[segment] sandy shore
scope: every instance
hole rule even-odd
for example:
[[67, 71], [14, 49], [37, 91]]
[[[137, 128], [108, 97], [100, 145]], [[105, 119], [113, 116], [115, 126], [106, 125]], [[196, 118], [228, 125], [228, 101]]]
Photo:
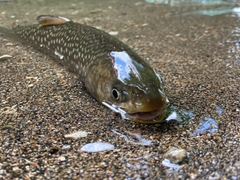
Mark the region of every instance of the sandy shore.
[[[7, 179], [141, 179], [240, 179], [240, 75], [239, 50], [237, 44], [239, 34], [238, 29], [239, 19], [233, 15], [227, 14], [212, 17], [199, 15], [182, 15], [203, 7], [170, 7], [166, 5], [156, 5], [138, 1], [104, 2], [99, 3], [74, 1], [70, 2], [59, 1], [59, 6], [52, 2], [48, 4], [43, 1], [36, 1], [29, 3], [22, 1], [7, 3], [0, 2], [0, 18], [1, 26], [8, 27], [18, 18], [20, 24], [33, 24], [37, 16], [41, 14], [56, 14], [108, 31], [118, 31], [117, 37], [125, 42], [134, 49], [152, 65], [162, 76], [165, 81], [165, 90], [171, 103], [180, 109], [191, 110], [194, 114], [194, 118], [188, 125], [183, 125], [173, 122], [151, 125], [145, 125], [123, 120], [90, 96], [78, 77], [56, 63], [49, 57], [36, 51], [30, 47], [10, 39], [6, 40], [4, 35], [0, 35], [0, 55], [10, 55], [11, 57], [0, 59], [0, 178]], [[171, 147], [181, 148], [187, 151], [189, 159], [180, 169], [171, 171], [167, 167], [162, 165], [164, 153]], [[191, 136], [204, 117], [211, 117], [217, 122], [218, 130], [212, 134], [207, 132], [199, 136]], [[101, 141], [107, 142], [115, 146], [114, 150], [95, 153], [87, 153], [80, 150], [82, 146], [88, 143]], [[131, 139], [127, 132], [141, 132], [142, 137], [152, 141], [148, 147], [137, 144], [138, 140], [133, 138], [131, 143], [111, 130], [122, 133]], [[88, 131], [87, 137], [77, 139], [65, 138], [65, 135], [77, 131]], [[223, 110], [220, 114], [215, 107], [219, 107]]]

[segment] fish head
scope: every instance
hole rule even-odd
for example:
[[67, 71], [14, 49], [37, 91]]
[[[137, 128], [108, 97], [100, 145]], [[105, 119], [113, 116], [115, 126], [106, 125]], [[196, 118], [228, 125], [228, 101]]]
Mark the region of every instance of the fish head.
[[112, 68], [115, 74], [110, 78], [112, 79], [111, 83], [107, 86], [108, 91], [105, 95], [105, 98], [102, 102], [114, 111], [121, 114], [124, 119], [129, 119], [136, 122], [145, 123], [149, 124], [152, 123], [157, 123], [163, 121], [166, 113], [166, 109], [168, 101], [163, 88], [163, 81], [161, 77], [153, 70], [147, 62], [142, 60], [138, 55], [134, 54], [127, 53], [125, 50], [121, 52], [111, 52], [109, 55], [112, 61]]

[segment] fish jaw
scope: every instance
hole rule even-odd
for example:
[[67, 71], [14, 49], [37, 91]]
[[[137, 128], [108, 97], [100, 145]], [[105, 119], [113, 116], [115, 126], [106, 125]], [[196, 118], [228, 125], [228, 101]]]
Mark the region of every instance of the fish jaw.
[[117, 106], [106, 101], [103, 101], [102, 104], [112, 110], [112, 111], [121, 115], [122, 119], [130, 120], [136, 122], [144, 124], [149, 124], [160, 123], [164, 121], [166, 116], [167, 108], [169, 102], [167, 98], [166, 99], [166, 103], [164, 103], [164, 105], [158, 109], [152, 110], [154, 111], [136, 112], [127, 112], [123, 109]]
[[154, 123], [161, 122], [163, 121], [166, 114], [166, 106], [164, 106], [160, 108], [155, 110], [146, 112], [142, 112], [128, 113], [128, 115], [131, 119], [133, 121], [141, 123], [146, 123], [146, 124], [150, 123]]

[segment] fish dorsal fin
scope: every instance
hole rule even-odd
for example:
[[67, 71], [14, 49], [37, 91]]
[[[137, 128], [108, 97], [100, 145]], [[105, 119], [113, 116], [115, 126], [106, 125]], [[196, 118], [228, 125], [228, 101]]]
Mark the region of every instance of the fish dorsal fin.
[[38, 16], [36, 20], [39, 22], [39, 26], [42, 27], [48, 26], [52, 26], [64, 24], [70, 21], [69, 19], [63, 17], [57, 16], [45, 15], [42, 15]]

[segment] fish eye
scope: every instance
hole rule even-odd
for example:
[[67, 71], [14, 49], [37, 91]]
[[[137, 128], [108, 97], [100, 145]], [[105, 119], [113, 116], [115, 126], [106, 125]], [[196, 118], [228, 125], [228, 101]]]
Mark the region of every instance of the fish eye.
[[112, 96], [117, 100], [121, 99], [120, 98], [120, 92], [115, 88], [113, 88], [112, 91]]

